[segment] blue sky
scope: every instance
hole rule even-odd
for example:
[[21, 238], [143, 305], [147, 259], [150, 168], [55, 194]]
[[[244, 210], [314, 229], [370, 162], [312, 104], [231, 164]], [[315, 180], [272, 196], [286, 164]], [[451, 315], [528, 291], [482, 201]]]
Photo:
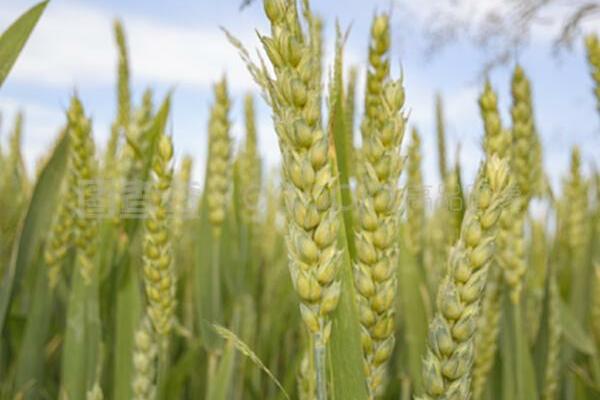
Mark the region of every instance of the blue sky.
[[[124, 21], [130, 52], [134, 101], [138, 103], [143, 89], [151, 85], [157, 94], [156, 101], [171, 88], [175, 88], [172, 117], [169, 125], [174, 138], [177, 157], [187, 153], [195, 157], [195, 179], [201, 182], [206, 152], [206, 127], [211, 98], [211, 84], [226, 73], [234, 101], [233, 116], [233, 135], [239, 140], [243, 135], [241, 97], [249, 91], [259, 94], [244, 66], [219, 29], [223, 25], [250, 48], [257, 48], [255, 29], [268, 32], [260, 0], [240, 13], [239, 0], [161, 1], [90, 1], [52, 0], [0, 94], [0, 108], [4, 117], [1, 140], [5, 141], [16, 109], [24, 110], [26, 117], [24, 144], [27, 162], [31, 167], [53, 141], [64, 119], [64, 109], [73, 90], [77, 89], [94, 121], [94, 132], [101, 147], [105, 143], [115, 110], [116, 52], [112, 31], [112, 19], [118, 17]], [[366, 0], [312, 0], [312, 8], [326, 20], [328, 68], [331, 64], [335, 22], [337, 17], [343, 27], [352, 26], [345, 57], [346, 63], [357, 65], [364, 75], [370, 20], [375, 11], [392, 10], [393, 32], [392, 58], [395, 72], [404, 71], [409, 121], [420, 129], [424, 144], [424, 165], [427, 183], [434, 185], [437, 181], [433, 112], [434, 93], [439, 90], [444, 95], [448, 130], [448, 147], [452, 155], [460, 142], [461, 158], [467, 178], [472, 176], [481, 158], [480, 144], [482, 132], [476, 99], [483, 84], [478, 76], [483, 60], [482, 54], [463, 42], [454, 43], [428, 62], [423, 54], [424, 41], [421, 35], [428, 5], [439, 4], [437, 0], [402, 0], [402, 8], [392, 1]], [[566, 171], [571, 147], [576, 144], [583, 148], [584, 163], [589, 166], [600, 151], [600, 117], [596, 111], [589, 74], [581, 44], [557, 60], [550, 55], [551, 37], [547, 28], [534, 31], [530, 45], [519, 54], [519, 60], [532, 79], [537, 125], [542, 136], [546, 168], [556, 185]], [[262, 103], [259, 107], [260, 148], [268, 166], [274, 166], [280, 158], [268, 110]], [[492, 83], [499, 92], [502, 113], [508, 123], [510, 67], [496, 69], [491, 75]], [[0, 21], [2, 29], [35, 1], [19, 0], [3, 5]]]

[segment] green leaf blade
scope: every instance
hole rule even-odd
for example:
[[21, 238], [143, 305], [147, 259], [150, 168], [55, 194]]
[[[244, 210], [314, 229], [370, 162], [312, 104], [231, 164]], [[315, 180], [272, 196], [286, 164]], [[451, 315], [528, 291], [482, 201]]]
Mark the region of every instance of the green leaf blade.
[[21, 16], [11, 25], [4, 31], [0, 37], [0, 87], [1, 87], [12, 68], [47, 5], [50, 0], [46, 0], [34, 6]]

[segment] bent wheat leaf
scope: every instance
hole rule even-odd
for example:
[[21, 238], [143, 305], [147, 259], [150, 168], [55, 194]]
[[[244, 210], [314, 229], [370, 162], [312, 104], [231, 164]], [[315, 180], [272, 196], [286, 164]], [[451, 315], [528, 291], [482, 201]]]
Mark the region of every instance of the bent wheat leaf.
[[422, 384], [421, 363], [426, 351], [426, 342], [428, 327], [427, 313], [423, 312], [426, 308], [424, 302], [421, 290], [425, 285], [419, 273], [420, 264], [416, 257], [409, 253], [405, 246], [405, 242], [402, 236], [399, 241], [401, 258], [397, 268], [399, 287], [399, 294], [402, 307], [401, 317], [403, 321], [404, 333], [404, 339], [406, 347], [407, 359], [407, 368], [413, 389], [417, 395], [421, 395], [423, 389]]
[[349, 179], [350, 173], [350, 155], [348, 151], [353, 145], [351, 136], [348, 136], [348, 131], [345, 105], [343, 89], [343, 80], [342, 76], [343, 64], [343, 38], [338, 27], [334, 70], [330, 90], [329, 119], [329, 127], [330, 135], [335, 153], [341, 194], [342, 210], [346, 232], [347, 245], [352, 259], [356, 257], [353, 236], [353, 219], [352, 215], [353, 205], [352, 192]]
[[257, 367], [264, 371], [280, 390], [287, 400], [291, 399], [280, 382], [266, 366], [256, 354], [251, 350], [249, 346], [245, 343], [231, 331], [220, 325], [216, 324], [212, 324], [215, 331], [224, 339], [233, 344], [233, 346], [245, 356], [251, 360]]
[[[352, 266], [344, 228], [339, 230], [338, 242], [346, 244], [342, 250], [343, 254], [340, 260], [340, 268], [341, 292], [338, 306], [332, 316], [332, 328], [329, 363], [332, 379], [332, 398], [339, 400], [358, 400], [367, 399], [367, 389], [364, 375], [358, 311], [355, 302], [356, 295], [352, 271]], [[345, 223], [342, 215], [338, 216], [341, 226]], [[338, 202], [341, 196], [338, 189]]]
[[560, 320], [562, 327], [562, 331], [567, 342], [577, 350], [588, 355], [594, 355], [595, 351], [594, 341], [592, 339], [585, 331], [579, 322], [573, 314], [569, 306], [564, 303], [561, 299], [560, 304]]
[[26, 323], [23, 341], [18, 354], [17, 367], [15, 382], [15, 390], [22, 392], [25, 399], [33, 399], [41, 397], [43, 381], [47, 375], [44, 366], [47, 360], [39, 355], [44, 353], [44, 346], [48, 340], [50, 323], [54, 301], [54, 295], [49, 287], [47, 277], [47, 266], [41, 255], [35, 265], [35, 280], [33, 298], [27, 311], [28, 317]]
[[140, 317], [142, 314], [142, 295], [139, 282], [140, 280], [137, 269], [138, 265], [131, 262], [120, 266], [124, 271], [121, 281], [117, 288], [116, 292], [115, 319], [116, 323], [114, 343], [115, 350], [114, 359], [113, 392], [115, 398], [122, 398], [124, 399], [132, 397], [132, 387], [131, 383], [134, 375], [133, 357], [134, 341], [134, 332], [139, 325]]
[[79, 273], [81, 258], [77, 257], [72, 275], [68, 305], [64, 344], [62, 352], [62, 374], [61, 379], [60, 398], [69, 399], [82, 399], [86, 397], [87, 391], [91, 389], [96, 377], [96, 367], [100, 349], [101, 333], [101, 324], [98, 305], [98, 284], [96, 275], [92, 278], [92, 282], [87, 286], [81, 273]]
[[11, 25], [4, 31], [0, 37], [0, 88], [16, 61], [20, 53], [46, 7], [49, 0], [46, 0], [29, 9], [27, 12], [22, 15]]
[[11, 303], [21, 286], [21, 280], [32, 263], [34, 256], [38, 255], [52, 220], [58, 193], [56, 189], [60, 185], [67, 162], [68, 144], [68, 136], [64, 135], [56, 147], [50, 159], [41, 172], [33, 192], [29, 206], [19, 231], [18, 238], [15, 242], [10, 263], [6, 269], [0, 284], [0, 333], [2, 332]]

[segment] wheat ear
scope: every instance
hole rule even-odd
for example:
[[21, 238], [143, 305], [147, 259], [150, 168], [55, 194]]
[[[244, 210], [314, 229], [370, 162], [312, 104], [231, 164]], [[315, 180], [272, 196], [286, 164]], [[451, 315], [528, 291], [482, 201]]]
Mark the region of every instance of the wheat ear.
[[471, 195], [463, 223], [459, 240], [451, 250], [448, 260], [447, 274], [440, 286], [437, 298], [438, 310], [429, 328], [429, 348], [423, 363], [423, 373], [425, 392], [423, 399], [466, 399], [470, 397], [470, 382], [474, 351], [474, 334], [476, 330], [481, 299], [487, 279], [488, 269], [494, 255], [495, 228], [510, 187], [510, 180], [507, 162], [494, 156], [480, 170], [476, 185]]

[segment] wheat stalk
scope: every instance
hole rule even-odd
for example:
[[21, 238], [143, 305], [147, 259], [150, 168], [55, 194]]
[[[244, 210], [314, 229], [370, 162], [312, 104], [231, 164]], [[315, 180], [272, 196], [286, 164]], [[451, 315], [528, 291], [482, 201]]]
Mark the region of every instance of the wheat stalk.
[[445, 142], [446, 138], [444, 114], [443, 99], [440, 93], [437, 93], [435, 100], [435, 112], [436, 128], [437, 140], [438, 162], [439, 171], [441, 180], [445, 181], [447, 175], [446, 146]]
[[560, 296], [555, 274], [552, 271], [549, 277], [548, 292], [549, 299], [548, 304], [548, 347], [546, 355], [546, 360], [544, 374], [544, 381], [541, 399], [545, 400], [551, 400], [556, 399], [559, 380], [559, 376], [560, 362], [559, 358], [560, 354], [560, 342], [562, 331], [560, 312]]
[[593, 287], [592, 298], [591, 313], [591, 317], [592, 333], [597, 343], [600, 344], [600, 263], [597, 262], [594, 267]]
[[531, 267], [528, 272], [527, 287], [528, 293], [526, 307], [526, 320], [529, 321], [528, 326], [528, 330], [530, 342], [533, 346], [538, 336], [542, 316], [542, 309], [545, 293], [545, 283], [547, 278], [548, 262], [548, 250], [546, 242], [545, 227], [543, 223], [538, 221], [532, 221], [531, 225], [530, 256], [530, 261]]

